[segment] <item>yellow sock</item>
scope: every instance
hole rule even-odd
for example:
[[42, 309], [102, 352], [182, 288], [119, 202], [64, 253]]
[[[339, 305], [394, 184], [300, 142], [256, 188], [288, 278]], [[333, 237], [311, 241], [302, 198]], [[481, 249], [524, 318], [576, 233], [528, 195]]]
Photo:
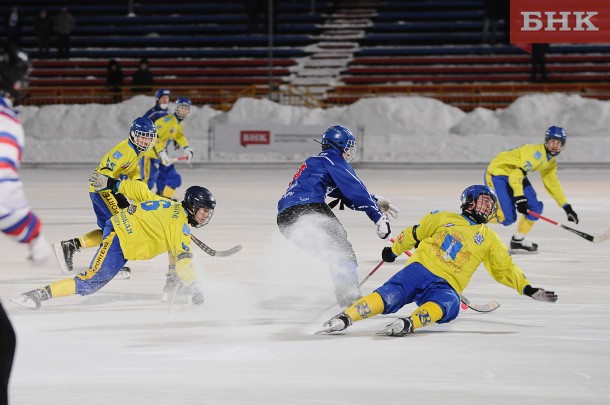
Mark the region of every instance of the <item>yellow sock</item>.
[[76, 287], [74, 279], [64, 279], [56, 282], [51, 283], [49, 286], [51, 293], [52, 298], [69, 296], [76, 294]]
[[98, 229], [97, 229], [86, 234], [80, 238], [79, 239], [80, 242], [82, 247], [85, 248], [98, 247], [100, 244], [102, 240], [102, 230]]
[[162, 196], [167, 198], [171, 198], [173, 195], [175, 191], [176, 190], [168, 186], [165, 186], [162, 192]]
[[411, 318], [413, 321], [413, 325], [414, 329], [420, 328], [431, 324], [439, 321], [443, 316], [443, 312], [439, 305], [431, 301], [425, 303], [419, 307], [411, 314]]
[[521, 216], [518, 223], [518, 227], [517, 229], [518, 233], [525, 235], [529, 233], [535, 222], [528, 219], [524, 216]]
[[351, 306], [344, 311], [352, 320], [354, 322], [377, 315], [383, 312], [384, 308], [384, 304], [382, 298], [377, 292], [374, 292], [358, 300]]

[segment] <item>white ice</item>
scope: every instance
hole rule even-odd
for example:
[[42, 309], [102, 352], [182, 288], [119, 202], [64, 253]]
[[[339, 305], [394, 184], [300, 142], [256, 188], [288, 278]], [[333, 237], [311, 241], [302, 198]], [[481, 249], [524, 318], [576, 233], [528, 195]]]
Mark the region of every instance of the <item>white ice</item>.
[[[35, 269], [24, 263], [27, 250], [4, 237], [0, 239], [1, 258], [0, 295], [19, 337], [10, 389], [11, 404], [129, 404], [396, 404], [403, 403], [512, 404], [516, 403], [607, 404], [610, 400], [610, 274], [609, 270], [610, 242], [595, 244], [541, 220], [529, 235], [540, 245], [541, 254], [513, 257], [535, 286], [553, 290], [560, 296], [556, 304], [537, 302], [497, 283], [481, 267], [464, 293], [471, 301], [484, 304], [495, 298], [502, 306], [488, 315], [464, 310], [454, 322], [418, 330], [414, 335], [398, 338], [375, 336], [394, 316], [380, 316], [356, 323], [340, 336], [320, 336], [313, 333], [339, 309], [325, 310], [335, 299], [325, 264], [306, 256], [280, 237], [275, 225], [276, 203], [298, 165], [269, 167], [181, 166], [186, 184], [204, 184], [219, 200], [211, 224], [194, 233], [215, 249], [226, 249], [240, 243], [245, 249], [232, 257], [214, 258], [199, 252], [195, 255], [206, 292], [206, 303], [194, 310], [175, 306], [172, 312], [160, 300], [167, 263], [164, 255], [149, 261], [131, 262], [132, 279], [112, 281], [97, 294], [53, 299], [37, 311], [22, 309], [7, 301], [18, 294], [64, 277], [54, 261]], [[363, 167], [356, 170], [371, 191], [384, 195], [401, 209], [401, 217], [393, 223], [394, 235], [433, 209], [458, 210], [460, 192], [465, 186], [480, 182], [484, 168]], [[44, 220], [44, 233], [54, 242], [92, 230], [95, 224], [86, 189], [89, 166], [62, 168], [33, 168], [21, 170], [31, 204]], [[602, 234], [610, 225], [610, 177], [606, 168], [581, 169], [570, 167], [559, 172], [566, 193], [582, 223], [570, 226], [592, 234]], [[349, 211], [335, 211], [347, 229], [359, 259], [361, 280], [378, 263], [384, 242], [376, 236], [374, 226], [363, 213]], [[531, 177], [545, 205], [545, 215], [566, 224], [565, 214], [546, 193], [536, 173]], [[405, 261], [383, 265], [364, 286], [365, 293], [373, 290], [401, 268]], [[92, 249], [76, 254], [76, 270], [84, 270], [96, 250]], [[494, 226], [506, 242], [516, 227]], [[416, 308], [412, 303], [397, 314], [405, 316]]]

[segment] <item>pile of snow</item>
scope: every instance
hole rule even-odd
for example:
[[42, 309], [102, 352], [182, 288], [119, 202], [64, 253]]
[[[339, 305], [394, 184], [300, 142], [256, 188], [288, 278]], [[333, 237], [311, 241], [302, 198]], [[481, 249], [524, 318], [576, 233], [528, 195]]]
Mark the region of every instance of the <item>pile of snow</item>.
[[[432, 98], [416, 97], [383, 97], [362, 99], [352, 105], [322, 109], [280, 105], [265, 99], [242, 98], [236, 102], [231, 111], [224, 113], [206, 106], [193, 108], [184, 125], [186, 134], [196, 153], [196, 161], [206, 161], [210, 127], [220, 123], [239, 124], [294, 124], [331, 126], [337, 124], [345, 125], [363, 137], [362, 141], [366, 144], [366, 161], [424, 163], [447, 162], [474, 163], [487, 162], [499, 152], [522, 144], [542, 142], [546, 128], [552, 125], [564, 126], [568, 134], [568, 145], [559, 158], [567, 162], [610, 162], [610, 102], [557, 93], [522, 96], [507, 108], [494, 111], [480, 108], [468, 113]], [[53, 105], [40, 107], [30, 106], [20, 108], [26, 134], [25, 162], [51, 162], [98, 163], [101, 156], [117, 143], [127, 137], [131, 121], [154, 105], [154, 98], [141, 95], [115, 105]], [[248, 149], [244, 150], [238, 161], [248, 161]], [[274, 156], [269, 156], [268, 161], [275, 161]]]

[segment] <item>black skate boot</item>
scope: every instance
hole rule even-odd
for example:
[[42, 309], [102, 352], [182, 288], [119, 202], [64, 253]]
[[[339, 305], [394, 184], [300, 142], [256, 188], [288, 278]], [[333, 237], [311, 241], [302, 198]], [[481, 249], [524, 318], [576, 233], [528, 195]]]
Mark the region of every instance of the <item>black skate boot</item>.
[[405, 318], [400, 318], [396, 319], [393, 323], [389, 324], [386, 328], [376, 333], [377, 335], [398, 336], [403, 336], [414, 332], [413, 322], [410, 316]]
[[517, 239], [513, 236], [510, 242], [510, 254], [534, 254], [538, 253], [538, 244], [528, 241], [524, 239]]
[[343, 331], [353, 324], [351, 319], [345, 312], [341, 312], [341, 313], [335, 316], [328, 321], [324, 323], [322, 329], [315, 333], [317, 334], [329, 334], [335, 332]]
[[80, 251], [80, 244], [79, 239], [76, 238], [65, 241], [62, 241], [58, 243], [54, 243], [53, 247], [57, 260], [62, 272], [67, 273], [73, 270], [73, 257], [75, 252]]
[[31, 309], [39, 309], [42, 301], [45, 301], [51, 298], [51, 294], [49, 288], [45, 287], [46, 288], [39, 288], [25, 293], [14, 299], [11, 299], [11, 302], [26, 308]]

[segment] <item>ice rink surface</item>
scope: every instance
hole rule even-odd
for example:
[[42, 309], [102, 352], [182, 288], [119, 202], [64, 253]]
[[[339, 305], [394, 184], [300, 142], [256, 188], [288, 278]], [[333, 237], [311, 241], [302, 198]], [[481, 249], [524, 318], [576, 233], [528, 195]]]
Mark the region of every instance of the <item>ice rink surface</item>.
[[[491, 404], [610, 404], [610, 240], [596, 245], [541, 220], [529, 235], [540, 247], [541, 254], [513, 256], [534, 286], [554, 290], [560, 298], [555, 304], [535, 301], [495, 282], [481, 266], [463, 295], [480, 305], [496, 299], [502, 306], [488, 315], [466, 310], [451, 324], [433, 325], [401, 339], [374, 335], [395, 317], [382, 316], [356, 323], [340, 336], [321, 336], [313, 334], [329, 318], [339, 311], [337, 307], [325, 311], [335, 300], [326, 265], [303, 254], [280, 237], [275, 224], [276, 203], [299, 165], [276, 166], [200, 166], [181, 169], [185, 185], [200, 184], [210, 189], [219, 201], [211, 223], [193, 233], [214, 249], [227, 249], [239, 243], [245, 248], [232, 257], [216, 258], [197, 251], [195, 257], [206, 294], [205, 305], [195, 308], [172, 307], [160, 302], [168, 260], [164, 254], [150, 261], [131, 262], [131, 280], [113, 280], [98, 293], [85, 297], [75, 296], [48, 301], [36, 312], [10, 304], [9, 298], [64, 277], [53, 259], [40, 268], [31, 268], [25, 261], [27, 250], [4, 237], [0, 238], [0, 295], [19, 336], [11, 383], [11, 405], [204, 404]], [[458, 211], [460, 193], [466, 186], [482, 182], [483, 168], [425, 168], [385, 166], [355, 169], [370, 191], [385, 196], [401, 209], [401, 217], [392, 224], [394, 236], [434, 209]], [[96, 228], [87, 188], [90, 167], [22, 169], [27, 196], [44, 223], [44, 232], [51, 242], [78, 236]], [[561, 167], [558, 176], [570, 202], [582, 221], [577, 226], [567, 222], [564, 213], [543, 189], [538, 173], [530, 176], [545, 207], [544, 215], [593, 235], [604, 233], [610, 226], [610, 173], [607, 167], [584, 169]], [[361, 280], [379, 262], [381, 249], [388, 244], [377, 237], [374, 226], [362, 212], [335, 211], [346, 228], [359, 260]], [[384, 264], [362, 288], [368, 294], [405, 265], [398, 261]], [[92, 248], [75, 256], [76, 271], [84, 270], [96, 251]], [[492, 226], [507, 243], [517, 225], [509, 227]], [[405, 317], [416, 308], [411, 304], [397, 313]]]

